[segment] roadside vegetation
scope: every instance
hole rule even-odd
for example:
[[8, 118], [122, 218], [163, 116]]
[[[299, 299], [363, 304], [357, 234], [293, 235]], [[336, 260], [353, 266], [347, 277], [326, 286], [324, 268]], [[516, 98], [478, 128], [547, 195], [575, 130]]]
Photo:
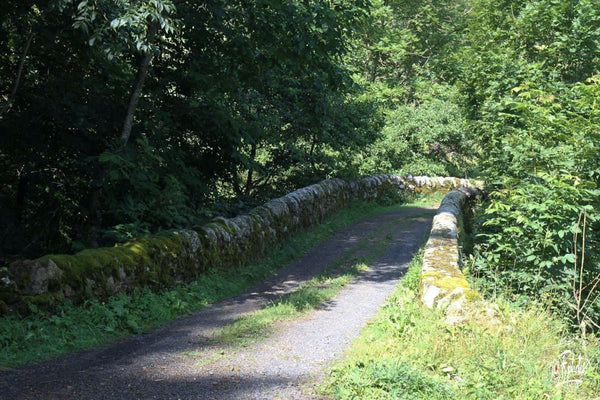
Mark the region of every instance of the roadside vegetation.
[[600, 330], [600, 255], [599, 178], [600, 110], [597, 103], [600, 96], [600, 8], [595, 0], [560, 2], [548, 0], [506, 1], [476, 0], [446, 1], [408, 1], [378, 0], [372, 2], [369, 22], [354, 39], [355, 50], [346, 56], [356, 79], [364, 88], [363, 96], [376, 100], [384, 119], [380, 135], [362, 154], [360, 171], [396, 171], [431, 174], [464, 174], [484, 180], [487, 194], [474, 220], [473, 248], [467, 265], [484, 293], [490, 298], [503, 297], [511, 303], [538, 306], [565, 322], [577, 336]]
[[537, 305], [515, 305], [500, 297], [494, 302], [479, 301], [469, 304], [464, 311], [464, 321], [447, 325], [442, 311], [428, 309], [421, 305], [417, 296], [421, 255], [415, 257], [395, 291], [378, 314], [361, 333], [360, 337], [353, 342], [344, 359], [333, 367], [328, 380], [322, 389], [324, 393], [336, 399], [595, 399], [600, 391], [600, 344], [595, 337], [582, 338], [571, 336], [568, 325]]

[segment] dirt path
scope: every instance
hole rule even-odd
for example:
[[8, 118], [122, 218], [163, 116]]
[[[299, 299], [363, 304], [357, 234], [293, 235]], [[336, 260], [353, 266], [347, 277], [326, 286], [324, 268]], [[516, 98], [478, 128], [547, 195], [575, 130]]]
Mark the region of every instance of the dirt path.
[[[123, 340], [104, 348], [72, 354], [39, 364], [0, 373], [0, 399], [306, 399], [313, 398], [311, 386], [323, 372], [322, 367], [340, 355], [367, 320], [372, 317], [396, 284], [430, 226], [431, 215], [421, 216], [426, 208], [408, 208], [367, 218], [352, 225], [337, 233], [282, 270], [270, 279], [257, 285], [242, 295], [217, 303], [191, 315], [180, 318], [159, 329]], [[361, 273], [336, 296], [318, 309], [295, 320], [280, 324], [272, 336], [244, 347], [202, 344], [201, 337], [210, 337], [214, 330], [246, 314], [261, 308], [267, 303], [291, 291], [341, 257], [378, 228], [396, 218], [422, 214], [417, 217], [391, 224], [387, 231], [388, 244], [380, 257]]]

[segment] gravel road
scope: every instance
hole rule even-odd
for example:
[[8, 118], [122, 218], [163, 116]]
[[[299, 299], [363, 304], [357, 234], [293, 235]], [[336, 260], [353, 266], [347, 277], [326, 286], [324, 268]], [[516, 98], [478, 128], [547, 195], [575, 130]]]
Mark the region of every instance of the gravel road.
[[[0, 399], [265, 399], [316, 399], [313, 388], [324, 374], [325, 366], [342, 355], [344, 350], [389, 295], [430, 227], [432, 215], [422, 216], [427, 209], [414, 207], [372, 216], [351, 225], [322, 242], [297, 260], [281, 269], [277, 274], [240, 295], [214, 304], [190, 315], [175, 320], [162, 328], [121, 340], [106, 347], [65, 355], [49, 361], [0, 372]], [[262, 340], [243, 346], [227, 346], [202, 340], [219, 328], [243, 315], [262, 308], [267, 303], [293, 290], [342, 256], [383, 225], [399, 218], [384, 232], [387, 243], [383, 253], [338, 294], [317, 309], [295, 320], [278, 324], [273, 334]], [[400, 218], [414, 216], [408, 220]]]

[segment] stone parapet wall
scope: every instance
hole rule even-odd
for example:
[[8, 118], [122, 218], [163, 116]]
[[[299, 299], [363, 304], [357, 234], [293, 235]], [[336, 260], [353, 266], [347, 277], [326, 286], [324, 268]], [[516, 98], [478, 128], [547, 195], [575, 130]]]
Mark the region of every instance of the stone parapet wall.
[[479, 297], [479, 293], [470, 288], [459, 267], [460, 258], [459, 245], [459, 222], [468, 208], [471, 201], [482, 193], [478, 188], [465, 186], [447, 193], [440, 205], [432, 223], [432, 229], [424, 250], [420, 280], [420, 298], [423, 304], [430, 308], [444, 308], [451, 313], [459, 310], [465, 301]]
[[208, 270], [235, 268], [261, 256], [270, 246], [283, 240], [291, 233], [318, 223], [326, 216], [357, 200], [375, 200], [389, 191], [431, 192], [472, 186], [468, 180], [453, 178], [438, 177], [434, 178], [390, 175], [378, 175], [354, 180], [330, 179], [298, 190], [254, 208], [247, 214], [229, 218], [217, 218], [203, 226], [147, 237], [142, 237], [110, 247], [84, 250], [76, 254], [47, 255], [35, 260], [22, 260], [11, 263], [7, 271], [0, 273], [0, 313], [27, 312], [27, 302], [44, 307], [51, 307], [65, 299], [69, 299], [77, 303], [85, 299], [106, 297], [119, 292], [147, 286], [158, 288], [192, 280]]

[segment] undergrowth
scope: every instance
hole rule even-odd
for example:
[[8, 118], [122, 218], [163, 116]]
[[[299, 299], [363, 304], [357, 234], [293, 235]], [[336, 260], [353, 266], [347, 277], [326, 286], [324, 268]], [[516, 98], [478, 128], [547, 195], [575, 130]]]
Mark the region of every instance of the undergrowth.
[[[212, 271], [201, 276], [195, 281], [158, 292], [153, 292], [145, 288], [136, 289], [130, 293], [121, 293], [110, 298], [105, 302], [90, 300], [79, 306], [65, 304], [58, 313], [51, 314], [38, 310], [28, 317], [6, 316], [0, 318], [0, 369], [34, 361], [41, 361], [63, 353], [98, 346], [122, 337], [158, 326], [176, 317], [199, 309], [218, 300], [238, 294], [254, 283], [266, 277], [339, 229], [366, 216], [399, 208], [397, 204], [384, 206], [373, 203], [358, 202], [325, 219], [323, 223], [303, 232], [296, 233], [270, 251], [260, 260], [244, 267], [228, 271]], [[418, 199], [421, 203], [427, 199]]]
[[440, 311], [427, 309], [420, 304], [417, 298], [418, 275], [422, 255], [415, 257], [392, 297], [352, 344], [345, 359], [334, 366], [329, 379], [323, 387], [324, 392], [337, 399], [597, 399], [600, 392], [600, 352], [597, 339], [589, 337], [584, 342], [569, 335], [568, 327], [545, 310], [533, 307], [518, 308], [499, 298], [496, 304], [481, 302], [472, 303], [465, 309], [466, 321], [452, 325], [446, 324]]

